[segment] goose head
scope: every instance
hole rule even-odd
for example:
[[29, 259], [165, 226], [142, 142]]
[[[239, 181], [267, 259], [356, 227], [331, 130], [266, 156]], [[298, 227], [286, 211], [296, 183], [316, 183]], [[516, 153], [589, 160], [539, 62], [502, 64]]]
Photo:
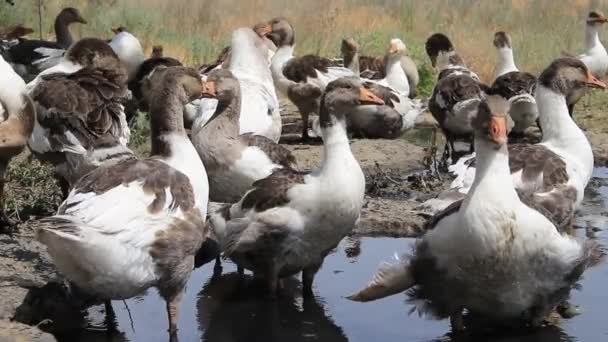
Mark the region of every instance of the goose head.
[[387, 52], [387, 56], [389, 60], [398, 60], [407, 53], [407, 49], [405, 44], [401, 39], [396, 38], [392, 39], [391, 39], [388, 51]]
[[217, 69], [210, 73], [204, 84], [203, 97], [212, 98], [217, 99], [219, 104], [226, 104], [232, 101], [232, 99], [239, 95], [239, 91], [240, 89], [238, 81], [229, 69]]
[[484, 101], [480, 103], [477, 114], [472, 122], [476, 142], [492, 146], [496, 151], [507, 145], [508, 125], [508, 118], [507, 114], [509, 110], [509, 104], [507, 100], [497, 95], [487, 97]]
[[570, 94], [581, 90], [586, 87], [595, 88], [606, 89], [606, 84], [593, 76], [589, 70], [583, 62], [576, 58], [566, 57], [554, 60], [539, 76], [539, 83], [543, 86], [550, 89], [559, 94], [566, 96]]
[[342, 40], [341, 47], [341, 52], [342, 56], [354, 56], [358, 51], [359, 47], [358, 43], [353, 39], [355, 38], [346, 38]]
[[441, 33], [435, 33], [428, 38], [425, 44], [425, 48], [428, 55], [434, 68], [436, 66], [437, 58], [440, 52], [448, 53], [454, 51], [454, 48], [449, 38], [445, 35]]
[[293, 27], [286, 18], [274, 18], [264, 25], [259, 28], [257, 32], [260, 32], [272, 41], [277, 47], [292, 46], [295, 44], [295, 31]]
[[601, 11], [590, 11], [588, 15], [586, 21], [587, 25], [590, 26], [594, 27], [598, 27], [608, 22], [608, 20]]
[[163, 46], [161, 45], [156, 45], [152, 47], [151, 58], [158, 58], [163, 57]]
[[322, 127], [326, 127], [333, 124], [334, 120], [332, 117], [339, 119], [343, 119], [345, 115], [352, 113], [356, 107], [364, 105], [384, 105], [384, 101], [367, 89], [359, 78], [353, 77], [343, 77], [330, 82], [327, 86], [321, 100], [320, 122]]
[[498, 49], [502, 49], [506, 48], [511, 49], [511, 39], [509, 35], [505, 32], [504, 31], [500, 31], [495, 33], [493, 42], [494, 46]]
[[87, 21], [85, 20], [77, 8], [69, 7], [68, 8], [64, 8], [59, 14], [57, 17], [57, 21], [68, 25], [74, 23], [78, 23], [87, 24]]
[[[98, 68], [117, 71], [116, 75], [124, 73], [124, 82], [126, 82], [126, 71], [122, 65], [117, 55], [107, 42], [103, 40], [95, 38], [85, 38], [80, 40], [71, 46], [66, 53], [65, 58], [70, 61], [83, 67]], [[118, 81], [122, 83], [123, 81]]]
[[170, 98], [176, 99], [183, 105], [184, 105], [202, 97], [205, 92], [201, 78], [197, 71], [188, 67], [159, 65], [142, 81], [142, 91], [146, 101], [149, 101], [151, 108], [153, 104], [162, 105]]
[[111, 28], [111, 31], [115, 34], [117, 35], [123, 32], [129, 32], [129, 31], [126, 27], [121, 25], [121, 26]]

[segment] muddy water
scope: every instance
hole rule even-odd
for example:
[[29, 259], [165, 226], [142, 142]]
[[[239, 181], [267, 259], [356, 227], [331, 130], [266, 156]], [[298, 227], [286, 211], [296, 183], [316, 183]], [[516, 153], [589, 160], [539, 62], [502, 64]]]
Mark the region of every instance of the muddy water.
[[[224, 261], [222, 273], [214, 272], [212, 263], [197, 269], [190, 280], [181, 309], [179, 341], [242, 342], [263, 341], [269, 342], [298, 341], [457, 341], [449, 336], [448, 321], [434, 321], [407, 314], [410, 308], [404, 301], [406, 296], [398, 295], [375, 302], [364, 304], [351, 302], [344, 297], [365, 284], [382, 261], [392, 258], [395, 252], [407, 252], [413, 243], [413, 239], [375, 238], [345, 238], [335, 253], [328, 256], [324, 266], [317, 276], [314, 300], [302, 300], [298, 279], [288, 281], [282, 294], [276, 302], [261, 299], [249, 276], [240, 281], [235, 272], [235, 265]], [[506, 342], [525, 341], [547, 342], [560, 341], [608, 341], [608, 327], [605, 317], [608, 300], [608, 265], [604, 264], [587, 272], [580, 291], [574, 291], [572, 302], [581, 306], [583, 314], [560, 324], [535, 331], [516, 335], [478, 338], [474, 341], [502, 341]], [[111, 333], [103, 331], [103, 307], [96, 307], [89, 310], [90, 327], [82, 330], [75, 336], [70, 336], [70, 340], [95, 341], [167, 341], [164, 304], [154, 289], [146, 294], [127, 301], [129, 312], [122, 302], [114, 302], [118, 331]], [[598, 168], [595, 173], [580, 215], [575, 233], [582, 238], [594, 238], [608, 243], [608, 227], [606, 223], [608, 203], [608, 168]]]

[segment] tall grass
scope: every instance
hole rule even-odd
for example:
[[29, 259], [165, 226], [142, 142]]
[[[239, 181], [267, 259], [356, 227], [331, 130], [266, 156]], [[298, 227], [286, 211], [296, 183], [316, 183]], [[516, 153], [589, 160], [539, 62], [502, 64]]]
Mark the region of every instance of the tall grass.
[[[338, 55], [340, 40], [347, 36], [355, 37], [366, 54], [382, 55], [390, 37], [401, 37], [407, 44], [411, 54], [420, 64], [428, 63], [423, 48], [424, 40], [433, 32], [443, 32], [449, 35], [469, 65], [487, 80], [491, 79], [495, 60], [492, 43], [493, 33], [500, 29], [510, 33], [513, 39], [516, 61], [522, 69], [537, 73], [554, 58], [565, 52], [577, 53], [583, 49], [584, 19], [590, 8], [608, 10], [605, 1], [591, 0], [556, 1], [552, 0], [424, 0], [312, 0], [295, 2], [286, 0], [197, 0], [43, 0], [43, 37], [52, 38], [54, 17], [63, 6], [78, 7], [89, 21], [89, 25], [78, 25], [75, 30], [78, 36], [110, 37], [110, 26], [124, 25], [140, 38], [146, 50], [157, 44], [164, 45], [166, 53], [182, 60], [187, 64], [196, 65], [214, 58], [220, 49], [227, 44], [231, 30], [240, 26], [248, 26], [275, 16], [284, 16], [292, 21], [297, 31], [298, 54], [317, 53], [330, 56]], [[21, 0], [13, 7], [0, 2], [0, 24], [24, 23], [37, 29], [37, 0]]]

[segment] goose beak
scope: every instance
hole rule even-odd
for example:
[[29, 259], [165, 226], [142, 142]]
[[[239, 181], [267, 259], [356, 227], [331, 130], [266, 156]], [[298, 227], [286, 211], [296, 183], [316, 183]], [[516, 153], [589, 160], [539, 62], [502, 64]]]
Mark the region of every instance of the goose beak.
[[269, 24], [265, 24], [265, 25], [259, 28], [258, 31], [258, 32], [260, 36], [265, 36], [270, 33], [272, 32], [272, 26]]
[[588, 87], [595, 88], [606, 89], [607, 87], [607, 85], [603, 82], [594, 76], [589, 72], [588, 71], [586, 84]]
[[83, 24], [88, 24], [87, 20], [86, 20], [81, 16], [79, 16], [76, 21]]
[[398, 47], [396, 43], [391, 43], [390, 47], [388, 51], [391, 54], [397, 53], [398, 49]]
[[507, 121], [505, 115], [492, 115], [490, 123], [490, 140], [496, 144], [500, 146], [504, 145], [507, 141]]
[[384, 101], [374, 94], [369, 90], [361, 86], [359, 96], [359, 100], [364, 104], [371, 104], [384, 105], [385, 103]]
[[202, 94], [201, 92], [202, 97], [213, 98], [217, 96], [216, 90], [216, 86], [214, 81], [207, 81], [203, 83], [203, 87]]

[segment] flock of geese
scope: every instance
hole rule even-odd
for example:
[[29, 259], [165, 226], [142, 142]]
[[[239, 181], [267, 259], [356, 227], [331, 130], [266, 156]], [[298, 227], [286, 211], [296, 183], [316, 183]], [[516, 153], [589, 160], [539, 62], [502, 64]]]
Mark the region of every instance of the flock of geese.
[[[27, 146], [37, 158], [53, 165], [66, 197], [55, 215], [34, 222], [37, 239], [46, 245], [59, 271], [75, 286], [105, 302], [132, 297], [153, 286], [166, 301], [171, 335], [177, 331], [180, 299], [193, 268], [195, 255], [203, 249], [220, 263], [219, 253], [233, 260], [241, 273], [247, 268], [267, 285], [269, 297], [281, 289], [283, 278], [302, 272], [303, 295], [312, 296], [314, 278], [324, 259], [353, 228], [364, 204], [365, 177], [349, 146], [349, 135], [371, 138], [397, 138], [413, 126], [419, 114], [429, 109], [446, 137], [453, 164], [454, 184], [435, 200], [427, 231], [411, 254], [383, 267], [366, 287], [348, 298], [357, 301], [369, 301], [405, 291], [416, 309], [435, 318], [450, 318], [453, 331], [463, 331], [463, 311], [501, 325], [540, 326], [553, 309], [564, 305], [585, 270], [598, 262], [602, 254], [595, 243], [579, 241], [565, 233], [580, 204], [593, 169], [593, 153], [586, 137], [572, 118], [574, 105], [588, 88], [607, 88], [601, 80], [608, 68], [608, 55], [597, 35], [607, 18], [593, 10], [587, 18], [586, 54], [556, 59], [537, 77], [516, 68], [510, 36], [500, 31], [493, 37], [498, 59], [494, 84], [487, 86], [469, 69], [447, 36], [436, 32], [426, 42], [428, 57], [439, 72], [432, 96], [427, 100], [414, 99], [419, 76], [402, 40], [392, 38], [384, 58], [361, 56], [356, 41], [345, 38], [341, 48], [344, 64], [314, 55], [295, 57], [295, 30], [287, 19], [278, 18], [232, 32], [231, 43], [215, 62], [194, 70], [163, 54], [161, 46], [147, 59], [137, 38], [123, 26], [115, 29], [112, 39], [85, 38], [74, 42], [68, 26], [86, 22], [76, 8], [66, 8], [56, 17], [56, 42], [24, 39], [33, 30], [20, 26], [2, 29], [0, 71], [0, 192], [8, 162]], [[301, 171], [290, 151], [278, 143], [282, 127], [277, 91], [297, 105], [303, 120], [302, 140], [323, 137], [323, 159], [314, 171]], [[130, 117], [137, 109], [149, 113], [152, 149], [149, 157], [138, 157], [128, 147]], [[508, 135], [521, 135], [527, 127], [539, 124], [543, 140], [536, 144], [508, 144]], [[469, 140], [475, 153], [457, 161], [454, 141]], [[2, 210], [1, 225], [14, 225]]]

